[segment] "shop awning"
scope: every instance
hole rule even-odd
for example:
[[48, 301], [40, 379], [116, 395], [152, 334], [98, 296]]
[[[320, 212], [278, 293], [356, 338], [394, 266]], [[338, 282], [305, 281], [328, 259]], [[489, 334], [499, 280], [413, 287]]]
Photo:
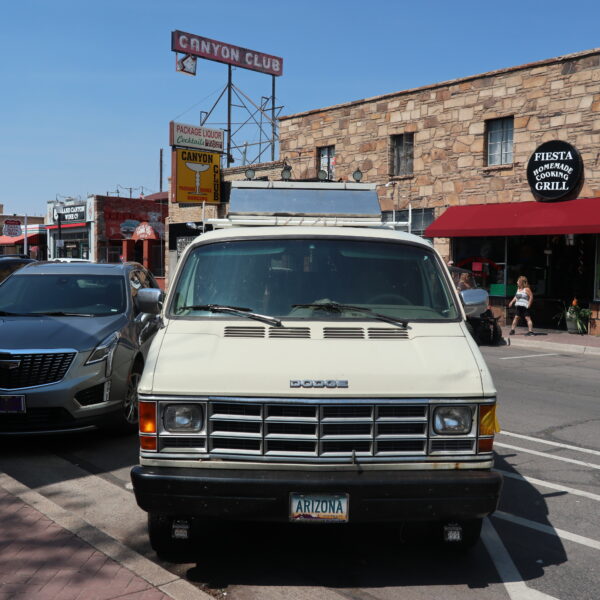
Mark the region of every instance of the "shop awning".
[[[0, 245], [18, 245], [23, 244], [24, 240], [24, 235], [16, 236], [8, 236], [0, 235]], [[39, 244], [39, 233], [28, 233], [28, 244]]]
[[426, 229], [423, 235], [427, 237], [467, 237], [578, 234], [600, 233], [600, 198], [581, 198], [573, 200], [558, 202], [528, 202], [476, 205], [450, 207]]

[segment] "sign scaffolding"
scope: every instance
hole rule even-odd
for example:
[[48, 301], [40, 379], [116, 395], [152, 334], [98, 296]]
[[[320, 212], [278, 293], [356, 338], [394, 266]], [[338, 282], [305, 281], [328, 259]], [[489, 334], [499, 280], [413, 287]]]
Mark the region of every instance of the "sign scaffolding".
[[[176, 54], [177, 71], [192, 75], [196, 72], [195, 58], [199, 58], [228, 64], [228, 82], [210, 111], [204, 113], [200, 125], [204, 125], [227, 90], [227, 134], [226, 163], [229, 167], [234, 160], [232, 154], [234, 149], [241, 153], [243, 165], [246, 161], [248, 147], [259, 145], [258, 156], [253, 162], [261, 162], [263, 153], [263, 144], [271, 148], [271, 160], [275, 161], [275, 148], [277, 136], [276, 110], [280, 110], [275, 101], [275, 79], [283, 74], [283, 58], [188, 33], [176, 30], [172, 32], [172, 49]], [[272, 80], [271, 96], [262, 98], [261, 103], [255, 103], [232, 83], [232, 66], [252, 70], [270, 75]], [[233, 135], [252, 122], [259, 128], [260, 142], [240, 145], [233, 144]], [[234, 133], [232, 129], [232, 108], [233, 94], [241, 104], [240, 108], [245, 108], [250, 116]], [[270, 127], [270, 137], [263, 127], [263, 118]], [[258, 122], [256, 114], [261, 117]], [[184, 56], [179, 59], [179, 53]]]

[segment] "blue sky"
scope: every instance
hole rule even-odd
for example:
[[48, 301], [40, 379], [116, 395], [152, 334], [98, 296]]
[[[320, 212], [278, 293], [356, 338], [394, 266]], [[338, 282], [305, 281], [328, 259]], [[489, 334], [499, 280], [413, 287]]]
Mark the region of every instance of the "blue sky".
[[[67, 196], [82, 197], [121, 190], [121, 195], [159, 190], [159, 151], [165, 149], [163, 189], [170, 169], [168, 122], [198, 123], [200, 110], [209, 110], [226, 83], [227, 66], [200, 59], [196, 78], [175, 72], [175, 55], [171, 50], [171, 31], [176, 29], [284, 58], [284, 75], [277, 79], [277, 101], [288, 114], [545, 59], [600, 46], [600, 2], [596, 0], [561, 1], [507, 0], [502, 2], [423, 0], [416, 2], [370, 0], [279, 2], [272, 1], [138, 0], [22, 0], [15, 2], [3, 1], [0, 25], [0, 202], [8, 213], [43, 215], [47, 201]], [[256, 101], [271, 93], [271, 76], [235, 68], [234, 83]], [[225, 128], [225, 103], [218, 107], [208, 125]], [[248, 132], [248, 142], [257, 141], [257, 132]]]

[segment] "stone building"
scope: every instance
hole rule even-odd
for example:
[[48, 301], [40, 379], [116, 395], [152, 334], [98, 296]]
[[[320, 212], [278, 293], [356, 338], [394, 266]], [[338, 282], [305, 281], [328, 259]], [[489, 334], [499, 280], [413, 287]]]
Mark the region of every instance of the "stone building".
[[[490, 291], [495, 305], [504, 307], [513, 293], [518, 275], [526, 274], [536, 295], [537, 326], [551, 326], [558, 307], [574, 297], [596, 309], [600, 296], [600, 48], [556, 58], [286, 116], [280, 119], [280, 158], [292, 166], [293, 178], [314, 177], [321, 168], [333, 180], [348, 180], [357, 168], [363, 173], [363, 181], [377, 184], [384, 218], [404, 221], [409, 204], [412, 209], [414, 231], [431, 238], [444, 257], [474, 271], [480, 283]], [[581, 173], [576, 180], [563, 183], [579, 165]], [[547, 161], [533, 169], [533, 158]], [[572, 164], [561, 160], [571, 154]]]

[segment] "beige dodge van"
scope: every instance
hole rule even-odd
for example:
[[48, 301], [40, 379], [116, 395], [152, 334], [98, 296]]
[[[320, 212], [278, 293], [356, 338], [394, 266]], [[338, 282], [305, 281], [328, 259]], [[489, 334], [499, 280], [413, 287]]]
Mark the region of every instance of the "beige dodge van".
[[[373, 186], [345, 184], [295, 184], [245, 181], [232, 191], [230, 218], [215, 224], [220, 228], [200, 236], [185, 249], [164, 302], [158, 290], [141, 290], [138, 297], [145, 312], [162, 314], [162, 327], [153, 341], [139, 387], [140, 464], [131, 471], [138, 506], [147, 511], [151, 544], [159, 554], [187, 548], [207, 521], [233, 520], [328, 524], [331, 528], [349, 523], [425, 521], [439, 528], [439, 538], [467, 547], [478, 541], [482, 519], [496, 509], [502, 477], [493, 470], [496, 391], [485, 361], [466, 327], [464, 304], [481, 302], [481, 289], [461, 299], [439, 254], [422, 238], [383, 227], [364, 206], [378, 201]], [[250, 210], [245, 203], [254, 191], [260, 196], [262, 211]], [[322, 192], [318, 216], [311, 201]], [[335, 189], [339, 199], [328, 200]]]

